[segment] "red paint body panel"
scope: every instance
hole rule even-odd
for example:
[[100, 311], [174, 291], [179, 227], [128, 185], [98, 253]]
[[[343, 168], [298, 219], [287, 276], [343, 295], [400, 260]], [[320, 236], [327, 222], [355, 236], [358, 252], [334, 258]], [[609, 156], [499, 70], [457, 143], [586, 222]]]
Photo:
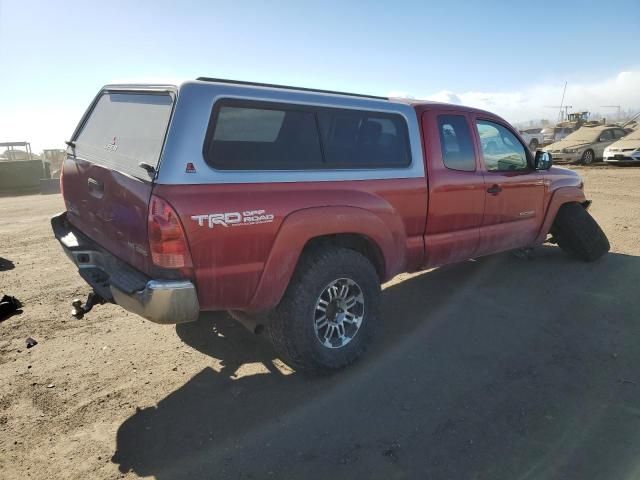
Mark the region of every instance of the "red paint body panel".
[[584, 192], [579, 187], [567, 185], [568, 186], [560, 186], [552, 191], [550, 195], [550, 200], [547, 205], [545, 217], [544, 221], [535, 239], [531, 244], [542, 244], [545, 240], [558, 210], [565, 203], [575, 202], [580, 203], [584, 203], [586, 199]]
[[424, 267], [432, 267], [472, 258], [477, 250], [484, 211], [485, 195], [485, 186], [477, 151], [476, 152], [476, 171], [472, 172], [450, 170], [442, 162], [440, 139], [437, 124], [437, 115], [444, 114], [464, 115], [470, 122], [468, 112], [457, 110], [431, 109], [422, 112], [422, 130], [425, 149], [425, 159], [429, 188], [429, 209], [425, 237], [426, 252]]
[[151, 274], [151, 264], [148, 250], [147, 221], [148, 207], [152, 189], [152, 184], [83, 160], [66, 158], [62, 165], [63, 173], [62, 178], [65, 204], [68, 212], [68, 218], [71, 223], [93, 240], [110, 252], [135, 268], [147, 274]]
[[503, 190], [497, 195], [486, 193], [485, 210], [481, 230], [479, 244], [475, 255], [480, 256], [522, 247], [531, 243], [536, 236], [543, 221], [543, 214], [544, 186], [541, 176], [538, 172], [515, 173], [485, 172], [485, 184], [487, 188], [497, 185]]
[[[386, 278], [420, 267], [424, 248], [421, 240], [425, 227], [428, 195], [424, 178], [418, 179], [287, 183], [156, 186], [153, 193], [170, 202], [180, 217], [190, 246], [201, 309], [264, 309], [275, 305], [284, 291], [302, 248], [310, 238], [337, 233], [360, 233], [374, 240], [384, 259]], [[264, 210], [275, 218], [269, 223], [225, 227], [220, 225], [202, 226], [190, 217], [205, 214]]]
[[[486, 189], [498, 186], [502, 191], [498, 194], [485, 193], [485, 206], [480, 235], [480, 240], [475, 256], [482, 256], [527, 246], [532, 243], [538, 232], [543, 221], [545, 192], [545, 187], [541, 173], [535, 170], [506, 172], [487, 171], [483, 164], [483, 174]], [[474, 124], [478, 120], [488, 120], [500, 124], [509, 130], [518, 138], [519, 134], [506, 122], [497, 116], [482, 112], [471, 114], [476, 150], [480, 152], [480, 138]], [[526, 142], [522, 145], [526, 149]]]

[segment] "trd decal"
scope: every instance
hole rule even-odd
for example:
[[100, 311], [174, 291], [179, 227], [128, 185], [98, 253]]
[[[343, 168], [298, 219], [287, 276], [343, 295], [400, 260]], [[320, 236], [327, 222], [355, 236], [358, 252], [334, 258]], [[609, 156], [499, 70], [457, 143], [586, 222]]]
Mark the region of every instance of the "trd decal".
[[205, 214], [191, 216], [191, 219], [197, 222], [199, 226], [212, 228], [216, 225], [227, 227], [234, 226], [253, 225], [273, 222], [274, 218], [274, 214], [266, 214], [266, 210], [247, 210], [249, 211]]

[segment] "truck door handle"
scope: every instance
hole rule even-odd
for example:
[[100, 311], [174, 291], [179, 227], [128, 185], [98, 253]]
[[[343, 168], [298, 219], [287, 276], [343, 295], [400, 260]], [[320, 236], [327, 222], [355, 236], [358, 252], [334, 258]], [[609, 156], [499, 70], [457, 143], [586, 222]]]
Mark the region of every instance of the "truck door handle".
[[102, 198], [104, 193], [104, 184], [96, 179], [89, 177], [87, 181], [89, 194], [97, 198]]
[[495, 195], [499, 194], [502, 190], [502, 189], [499, 185], [495, 184], [494, 185], [487, 189], [487, 193], [489, 193], [493, 195]]

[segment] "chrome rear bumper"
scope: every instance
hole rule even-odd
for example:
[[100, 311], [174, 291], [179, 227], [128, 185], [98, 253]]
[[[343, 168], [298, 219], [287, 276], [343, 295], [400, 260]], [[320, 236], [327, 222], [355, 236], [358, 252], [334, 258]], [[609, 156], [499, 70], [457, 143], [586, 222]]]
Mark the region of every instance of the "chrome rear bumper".
[[168, 324], [195, 321], [198, 317], [199, 312], [198, 301], [195, 286], [189, 281], [175, 281], [149, 280], [143, 290], [128, 294], [111, 285], [111, 290], [115, 303], [130, 311], [156, 323]]
[[52, 229], [56, 238], [69, 258], [77, 267], [80, 275], [94, 290], [99, 295], [107, 301], [115, 303], [130, 311], [156, 323], [171, 324], [195, 321], [199, 314], [199, 305], [196, 288], [190, 280], [152, 279], [128, 265], [102, 248], [68, 223], [65, 212], [51, 219]]

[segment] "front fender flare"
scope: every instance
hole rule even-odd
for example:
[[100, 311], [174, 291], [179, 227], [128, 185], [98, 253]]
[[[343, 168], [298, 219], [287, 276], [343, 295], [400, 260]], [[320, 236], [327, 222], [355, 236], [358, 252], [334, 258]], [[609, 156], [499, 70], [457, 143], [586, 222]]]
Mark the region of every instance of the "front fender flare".
[[376, 246], [382, 255], [385, 280], [403, 271], [406, 263], [406, 233], [401, 219], [392, 212], [377, 214], [363, 208], [343, 206], [331, 206], [327, 207], [316, 207], [295, 211], [286, 217], [279, 230], [266, 262], [257, 287], [247, 311], [259, 311], [271, 309], [279, 303], [293, 274], [300, 255], [305, 246], [310, 240], [322, 236], [340, 234], [356, 234], [364, 236]]
[[545, 217], [538, 235], [533, 243], [537, 245], [544, 243], [558, 211], [563, 204], [568, 203], [575, 202], [583, 204], [587, 201], [583, 190], [575, 186], [559, 187], [553, 194], [546, 211]]

